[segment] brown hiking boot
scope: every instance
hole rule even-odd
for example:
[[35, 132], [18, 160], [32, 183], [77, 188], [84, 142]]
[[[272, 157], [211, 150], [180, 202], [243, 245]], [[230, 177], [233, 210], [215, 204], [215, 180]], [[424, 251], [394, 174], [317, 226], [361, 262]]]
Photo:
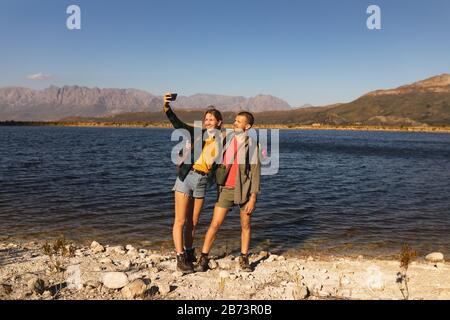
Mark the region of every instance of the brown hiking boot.
[[198, 272], [206, 272], [209, 268], [208, 263], [209, 265], [209, 260], [207, 255], [205, 254], [201, 254], [200, 258], [199, 258], [196, 270]]
[[241, 255], [239, 258], [239, 264], [241, 271], [248, 272], [252, 272], [253, 270], [250, 265], [249, 262], [248, 255]]
[[187, 260], [186, 253], [182, 253], [184, 254], [177, 254], [177, 270], [183, 272], [181, 273], [186, 274], [193, 273], [194, 271], [193, 264], [188, 261]]

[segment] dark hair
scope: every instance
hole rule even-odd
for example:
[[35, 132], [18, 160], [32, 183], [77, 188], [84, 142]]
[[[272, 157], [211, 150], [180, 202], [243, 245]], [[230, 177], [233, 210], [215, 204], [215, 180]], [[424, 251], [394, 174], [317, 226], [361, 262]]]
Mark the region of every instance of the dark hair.
[[[205, 112], [203, 118], [204, 120], [207, 114], [209, 114], [213, 115], [216, 119], [218, 121], [223, 122], [223, 118], [221, 112], [218, 110], [213, 106], [209, 106]], [[221, 127], [222, 123], [217, 127], [220, 129], [221, 129]]]
[[252, 113], [246, 111], [242, 111], [237, 114], [237, 116], [242, 116], [246, 117], [248, 125], [249, 123], [251, 127], [252, 125], [253, 127], [254, 121], [254, 115], [253, 117]]

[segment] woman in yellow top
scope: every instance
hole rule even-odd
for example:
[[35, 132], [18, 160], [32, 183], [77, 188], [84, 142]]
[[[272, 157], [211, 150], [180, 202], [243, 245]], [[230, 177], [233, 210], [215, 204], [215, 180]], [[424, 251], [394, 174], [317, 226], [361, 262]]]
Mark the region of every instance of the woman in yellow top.
[[[190, 135], [190, 150], [184, 150], [185, 153], [190, 152], [190, 159], [194, 159], [194, 145], [199, 146], [200, 141], [202, 150], [200, 155], [193, 163], [190, 161], [183, 161], [179, 166], [178, 177], [172, 190], [175, 192], [175, 216], [173, 228], [173, 239], [177, 255], [177, 269], [185, 273], [190, 273], [194, 272], [193, 262], [196, 262], [195, 251], [192, 246], [197, 223], [204, 203], [204, 199], [208, 182], [208, 178], [213, 175], [213, 166], [215, 159], [218, 154], [218, 144], [220, 139], [216, 139], [217, 133], [220, 133], [222, 122], [222, 116], [220, 112], [214, 108], [210, 108], [204, 112], [202, 134], [201, 139], [195, 139], [194, 134], [194, 127], [188, 125], [180, 120], [175, 114], [169, 105], [173, 95], [169, 93], [164, 96], [164, 111], [168, 118], [176, 129], [184, 129], [188, 131]], [[206, 135], [207, 139], [203, 139]], [[185, 241], [184, 247], [183, 240]]]

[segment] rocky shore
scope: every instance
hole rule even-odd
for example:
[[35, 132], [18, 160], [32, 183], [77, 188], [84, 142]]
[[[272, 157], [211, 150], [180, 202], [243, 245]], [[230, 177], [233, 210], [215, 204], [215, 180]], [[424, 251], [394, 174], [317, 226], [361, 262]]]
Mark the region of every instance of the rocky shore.
[[60, 240], [52, 243], [26, 242], [0, 242], [0, 299], [54, 300], [109, 299], [143, 299], [156, 300], [167, 299], [200, 300], [219, 299], [228, 300], [309, 299], [450, 299], [450, 265], [445, 262], [442, 254], [435, 253], [408, 261], [392, 260], [369, 259], [362, 256], [357, 258], [328, 256], [286, 257], [263, 251], [250, 255], [250, 261], [255, 271], [248, 273], [239, 270], [237, 258], [231, 255], [212, 257], [208, 272], [184, 275], [177, 271], [174, 254], [136, 248], [131, 245], [121, 246], [109, 246], [93, 241], [90, 246], [74, 245]]

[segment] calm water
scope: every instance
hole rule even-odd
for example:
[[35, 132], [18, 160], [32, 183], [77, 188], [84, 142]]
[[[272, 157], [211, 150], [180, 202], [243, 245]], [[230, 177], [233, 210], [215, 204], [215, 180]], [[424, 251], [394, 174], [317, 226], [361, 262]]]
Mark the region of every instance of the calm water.
[[[399, 252], [403, 242], [422, 253], [438, 250], [450, 255], [450, 135], [444, 134], [335, 131], [280, 131], [280, 169], [278, 175], [262, 177], [262, 190], [253, 219], [252, 247], [276, 252], [287, 250], [328, 252], [338, 254], [391, 255]], [[170, 160], [171, 147], [176, 143], [170, 141], [171, 129], [90, 128], [52, 127], [0, 127], [0, 238], [25, 239], [55, 238], [63, 234], [70, 239], [87, 243], [93, 240], [122, 244], [130, 243], [157, 248], [171, 248], [171, 227], [173, 216], [173, 195], [171, 191], [176, 175], [174, 166]], [[226, 247], [239, 250], [240, 232], [239, 215], [236, 208], [228, 217], [218, 236], [215, 251]], [[211, 188], [201, 219], [197, 241], [198, 247], [210, 220], [216, 192]]]

